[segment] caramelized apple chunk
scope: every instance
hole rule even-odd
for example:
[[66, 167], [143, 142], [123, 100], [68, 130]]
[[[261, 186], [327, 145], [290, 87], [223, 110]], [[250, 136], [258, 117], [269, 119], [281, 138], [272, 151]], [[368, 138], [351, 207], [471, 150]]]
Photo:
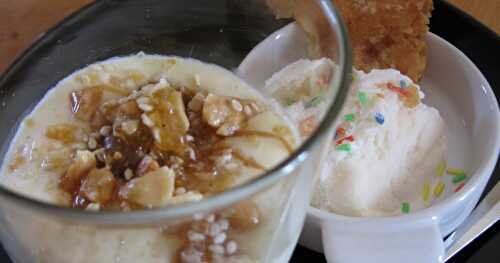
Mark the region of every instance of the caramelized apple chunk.
[[228, 97], [213, 95], [215, 94], [209, 94], [206, 98], [203, 107], [202, 112], [204, 121], [211, 126], [217, 128], [217, 134], [224, 136], [229, 136], [233, 134], [240, 129], [241, 125], [245, 120], [245, 114], [243, 111], [243, 104], [237, 99]]
[[71, 165], [72, 161], [71, 157], [73, 153], [70, 149], [65, 147], [66, 148], [57, 149], [49, 151], [47, 151], [42, 160], [41, 165], [42, 168], [49, 171], [65, 171]]
[[48, 126], [45, 131], [45, 137], [56, 140], [66, 144], [69, 144], [83, 141], [85, 137], [85, 133], [82, 128], [76, 125], [65, 123], [57, 124]]
[[80, 193], [87, 199], [93, 202], [102, 204], [108, 202], [112, 197], [117, 181], [111, 172], [108, 168], [103, 168], [101, 169], [92, 169], [84, 179], [80, 188]]
[[241, 129], [246, 120], [262, 112], [262, 108], [256, 101], [250, 100], [244, 100], [236, 98], [211, 94], [209, 94], [206, 98], [203, 105], [202, 114], [203, 120], [209, 125], [217, 129], [215, 134], [222, 136], [231, 136]]
[[85, 151], [77, 151], [74, 159], [72, 164], [71, 164], [66, 172], [62, 178], [61, 177], [60, 185], [62, 189], [68, 192], [74, 192], [76, 188], [80, 185], [82, 178], [92, 169], [96, 167], [96, 160], [94, 155], [92, 152], [84, 150]]
[[145, 156], [138, 165], [136, 170], [135, 173], [137, 176], [141, 176], [149, 172], [151, 172], [157, 170], [159, 167], [160, 169], [158, 162], [154, 160], [149, 156]]
[[171, 169], [165, 166], [164, 166], [154, 171], [146, 174], [140, 177], [132, 179], [119, 189], [119, 193], [120, 197], [131, 203], [150, 208], [164, 206], [173, 195], [175, 175]]
[[163, 151], [170, 151], [178, 155], [183, 156], [186, 152], [186, 148], [180, 138], [185, 135], [189, 128], [189, 121], [187, 117], [181, 93], [173, 88], [164, 88], [158, 90], [150, 97], [152, 109], [152, 111], [148, 113], [144, 113], [143, 121], [148, 126], [148, 120], [152, 122], [151, 127], [156, 146]]
[[[97, 208], [108, 210], [120, 209], [126, 211], [131, 209], [152, 208], [201, 200], [205, 194], [212, 195], [232, 187], [263, 171], [276, 160], [266, 156], [276, 154], [269, 147], [277, 149], [279, 157], [289, 152], [294, 138], [277, 116], [267, 113], [266, 108], [254, 100], [208, 94], [203, 91], [194, 91], [182, 86], [178, 87], [171, 86], [164, 78], [155, 83], [151, 83], [120, 97], [117, 91], [112, 99], [102, 102], [104, 86], [88, 88], [72, 93], [72, 108], [75, 118], [88, 123], [88, 133], [80, 136], [76, 126], [62, 125], [51, 127], [46, 131], [47, 137], [64, 142], [84, 145], [74, 158], [63, 158], [65, 151], [54, 153], [52, 158], [45, 163], [47, 169], [60, 169], [58, 163], [66, 165], [59, 187], [70, 196], [72, 207], [83, 209]], [[250, 202], [238, 206], [230, 211], [229, 215], [237, 226], [246, 231], [259, 223], [259, 212], [256, 206]], [[243, 149], [255, 146], [267, 153], [259, 156], [257, 150], [251, 151]], [[66, 156], [74, 155], [74, 148], [66, 147], [72, 152]]]
[[101, 103], [102, 98], [103, 94], [103, 89], [99, 86], [95, 86], [72, 92], [70, 95], [71, 110], [75, 117], [80, 120], [90, 122], [94, 119], [93, 118]]

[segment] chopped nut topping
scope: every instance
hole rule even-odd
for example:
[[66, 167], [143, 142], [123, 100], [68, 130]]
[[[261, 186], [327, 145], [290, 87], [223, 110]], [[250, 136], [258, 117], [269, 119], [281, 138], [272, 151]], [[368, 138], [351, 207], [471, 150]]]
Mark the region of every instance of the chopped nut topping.
[[130, 135], [134, 134], [137, 130], [139, 126], [139, 121], [137, 120], [128, 120], [121, 123], [121, 128], [126, 134]]
[[234, 241], [230, 241], [228, 242], [227, 242], [226, 246], [226, 250], [229, 255], [231, 255], [235, 253], [236, 253], [237, 249], [237, 243]]
[[227, 99], [222, 97], [216, 96], [212, 94], [209, 94], [206, 99], [205, 103], [203, 107], [203, 118], [206, 123], [213, 127], [218, 127], [222, 125], [228, 117], [232, 114], [232, 110], [227, 104]]
[[108, 136], [112, 130], [112, 127], [108, 125], [104, 126], [102, 126], [99, 131], [102, 136]]
[[209, 94], [206, 99], [205, 103], [203, 107], [203, 118], [210, 126], [218, 128], [217, 130], [217, 134], [223, 136], [229, 136], [233, 134], [241, 127], [242, 123], [246, 120], [245, 116], [242, 112], [243, 107], [241, 103], [236, 99], [231, 99], [226, 97], [222, 97], [211, 94]]
[[137, 167], [137, 168], [136, 172], [137, 176], [141, 176], [149, 172], [151, 172], [156, 170], [159, 168], [159, 164], [149, 156], [145, 156], [141, 161]]
[[155, 124], [154, 123], [151, 119], [147, 114], [142, 114], [141, 117], [143, 123], [148, 127], [153, 128]]
[[[148, 84], [136, 90], [122, 87], [119, 83], [112, 83], [117, 89], [105, 86], [95, 86], [71, 93], [72, 108], [75, 118], [88, 122], [90, 129], [87, 133], [75, 126], [55, 126], [46, 131], [48, 137], [67, 143], [73, 148], [59, 152], [51, 152], [43, 164], [43, 168], [66, 171], [60, 182], [61, 188], [71, 196], [72, 207], [105, 210], [119, 209], [124, 211], [199, 201], [206, 194], [211, 195], [236, 185], [235, 176], [240, 169], [247, 167], [260, 171], [265, 168], [241, 150], [246, 144], [228, 141], [233, 139], [253, 141], [258, 138], [273, 139], [288, 145], [290, 133], [278, 132], [274, 118], [258, 117], [265, 107], [253, 100], [222, 96], [194, 91], [188, 87], [173, 87], [163, 78], [156, 83]], [[209, 224], [215, 224], [202, 233], [209, 236], [215, 251], [226, 250], [229, 221], [221, 218], [220, 224], [213, 215], [207, 218]], [[247, 208], [238, 213], [245, 215], [240, 218], [232, 213], [229, 219], [245, 230], [258, 223], [258, 210]], [[253, 131], [246, 129], [249, 123], [255, 126], [271, 126]], [[112, 99], [103, 102], [103, 92], [113, 93]], [[63, 157], [74, 155], [73, 149], [81, 149], [74, 159]], [[247, 215], [253, 216], [251, 221], [242, 220]], [[209, 253], [208, 243], [202, 251]]]
[[126, 180], [130, 180], [134, 175], [132, 170], [129, 168], [127, 168], [124, 173], [124, 177]]
[[97, 142], [95, 138], [91, 137], [88, 140], [88, 148], [92, 150], [96, 149], [97, 147]]

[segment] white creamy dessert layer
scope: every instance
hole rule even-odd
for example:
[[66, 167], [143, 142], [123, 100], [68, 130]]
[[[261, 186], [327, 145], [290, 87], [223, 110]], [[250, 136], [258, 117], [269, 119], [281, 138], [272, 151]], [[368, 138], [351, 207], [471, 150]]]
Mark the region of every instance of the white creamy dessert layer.
[[[429, 194], [429, 187], [435, 179], [436, 168], [445, 160], [446, 147], [445, 124], [437, 110], [420, 102], [424, 96], [419, 87], [408, 78], [395, 70], [374, 70], [367, 74], [359, 71], [353, 71], [353, 82], [347, 100], [336, 124], [335, 135], [325, 159], [323, 172], [316, 176], [311, 204], [320, 209], [348, 216], [390, 216], [420, 209], [430, 204], [424, 200]], [[282, 72], [296, 72], [302, 75], [272, 81], [277, 78], [273, 77], [267, 84], [274, 94], [279, 90], [286, 91], [291, 102], [296, 94], [301, 94], [307, 84], [296, 80], [315, 78], [329, 69], [333, 71], [334, 65], [326, 60], [312, 61], [301, 60], [285, 68]], [[300, 127], [317, 125], [326, 107], [320, 103], [313, 105], [309, 101], [299, 100], [288, 105], [287, 111]]]
[[[180, 87], [196, 87], [211, 94], [255, 101], [268, 106], [267, 111], [256, 114], [241, 128], [241, 132], [272, 133], [276, 129], [285, 132], [282, 141], [265, 138], [261, 140], [247, 136], [227, 138], [223, 143], [238, 151], [245, 157], [257, 161], [263, 168], [259, 170], [248, 167], [239, 167], [235, 185], [241, 184], [271, 168], [287, 157], [290, 152], [286, 145], [295, 148], [300, 139], [290, 122], [268, 104], [263, 97], [234, 74], [218, 66], [201, 62], [197, 60], [139, 53], [131, 56], [111, 59], [91, 65], [72, 74], [58, 83], [23, 121], [11, 144], [0, 174], [0, 183], [15, 191], [39, 200], [60, 205], [67, 205], [59, 185], [64, 171], [49, 169], [48, 159], [53, 152], [65, 151], [67, 160], [72, 159], [73, 151], [81, 146], [75, 144], [70, 147], [46, 137], [46, 126], [62, 123], [69, 123], [86, 128], [87, 123], [75, 119], [69, 108], [69, 100], [71, 92], [98, 85], [117, 85], [124, 89], [134, 90], [150, 83], [159, 83], [152, 87], [171, 84]], [[175, 262], [186, 240], [200, 238], [212, 242], [208, 248], [214, 256], [210, 262], [259, 262], [268, 254], [272, 239], [284, 239], [292, 248], [295, 244], [285, 232], [282, 237], [276, 237], [279, 223], [283, 220], [282, 215], [291, 191], [292, 180], [284, 180], [246, 200], [254, 203], [259, 216], [258, 221], [252, 229], [241, 232], [234, 230], [232, 223], [217, 214], [208, 215], [194, 221], [210, 223], [210, 228], [218, 224], [219, 232], [213, 235], [187, 232], [187, 236], [170, 233], [165, 226], [151, 225], [128, 227], [81, 225], [44, 217], [21, 218], [14, 212], [3, 215], [14, 237], [33, 257], [25, 260], [34, 262]], [[179, 262], [198, 262], [196, 254], [184, 258]], [[249, 220], [254, 220], [251, 213], [242, 215]], [[182, 191], [176, 191], [175, 195], [182, 195]]]

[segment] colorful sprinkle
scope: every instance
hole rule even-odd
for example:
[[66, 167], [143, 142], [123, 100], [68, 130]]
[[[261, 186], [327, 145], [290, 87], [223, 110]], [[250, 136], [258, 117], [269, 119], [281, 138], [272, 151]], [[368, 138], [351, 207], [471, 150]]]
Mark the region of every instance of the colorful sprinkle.
[[448, 174], [456, 176], [459, 175], [463, 175], [465, 176], [466, 174], [464, 170], [456, 168], [452, 168], [450, 167], [446, 170]]
[[452, 182], [456, 184], [457, 183], [464, 181], [466, 179], [466, 175], [464, 174], [458, 174], [460, 175], [455, 175], [452, 180]]
[[429, 201], [430, 193], [430, 185], [429, 183], [425, 183], [423, 189], [422, 194], [423, 200], [424, 202], [428, 202]]
[[446, 162], [447, 161], [443, 160], [437, 165], [436, 170], [437, 177], [438, 176], [442, 176], [444, 173], [446, 169]]
[[368, 97], [366, 93], [361, 91], [358, 91], [358, 98], [360, 102], [361, 105], [365, 105], [368, 101]]
[[402, 98], [404, 103], [406, 107], [411, 108], [413, 108], [417, 106], [420, 102], [420, 97], [419, 92], [416, 86], [412, 85], [411, 86], [403, 90], [402, 91], [403, 96]]
[[464, 187], [465, 183], [466, 182], [462, 182], [454, 191], [455, 193], [459, 191]]
[[317, 96], [313, 98], [305, 104], [305, 107], [308, 108], [317, 106], [320, 102], [321, 102], [322, 98], [321, 96]]
[[347, 121], [354, 121], [355, 119], [355, 115], [353, 114], [348, 114], [344, 116], [344, 120]]
[[377, 112], [375, 115], [375, 119], [377, 123], [381, 125], [384, 124], [384, 120], [385, 121], [384, 117], [381, 113]]
[[401, 88], [403, 89], [407, 87], [407, 85], [406, 81], [402, 80], [401, 79], [399, 83]]
[[387, 88], [388, 89], [394, 92], [398, 93], [402, 95], [405, 95], [403, 90], [400, 88], [396, 86], [390, 82], [388, 82], [386, 86]]
[[410, 212], [410, 204], [407, 202], [403, 202], [401, 205], [401, 209], [402, 213], [407, 214]]
[[394, 92], [398, 93], [400, 97], [408, 108], [413, 108], [417, 106], [420, 102], [420, 96], [418, 90], [416, 86], [412, 85], [410, 87], [403, 89], [399, 87], [396, 86], [390, 82], [386, 83], [386, 88]]
[[345, 144], [337, 145], [336, 150], [339, 151], [350, 152], [351, 150], [351, 145], [347, 143], [343, 143]]
[[445, 186], [446, 185], [442, 182], [439, 182], [435, 187], [433, 193], [436, 198], [440, 197], [444, 190]]
[[354, 140], [354, 138], [351, 134], [350, 136], [345, 137], [336, 141], [336, 145], [340, 145], [341, 144], [345, 141], [347, 140], [351, 142], [355, 141]]
[[336, 139], [343, 137], [345, 134], [345, 129], [344, 129], [340, 127], [336, 129], [335, 138]]

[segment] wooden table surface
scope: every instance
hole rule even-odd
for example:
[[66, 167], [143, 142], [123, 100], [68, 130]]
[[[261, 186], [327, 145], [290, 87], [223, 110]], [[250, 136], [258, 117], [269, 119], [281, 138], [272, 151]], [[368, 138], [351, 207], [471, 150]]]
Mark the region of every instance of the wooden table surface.
[[[9, 65], [22, 50], [29, 46], [32, 41], [49, 28], [67, 15], [84, 5], [90, 3], [92, 0], [0, 0], [0, 74]], [[500, 35], [500, 0], [449, 0], [487, 25]]]

